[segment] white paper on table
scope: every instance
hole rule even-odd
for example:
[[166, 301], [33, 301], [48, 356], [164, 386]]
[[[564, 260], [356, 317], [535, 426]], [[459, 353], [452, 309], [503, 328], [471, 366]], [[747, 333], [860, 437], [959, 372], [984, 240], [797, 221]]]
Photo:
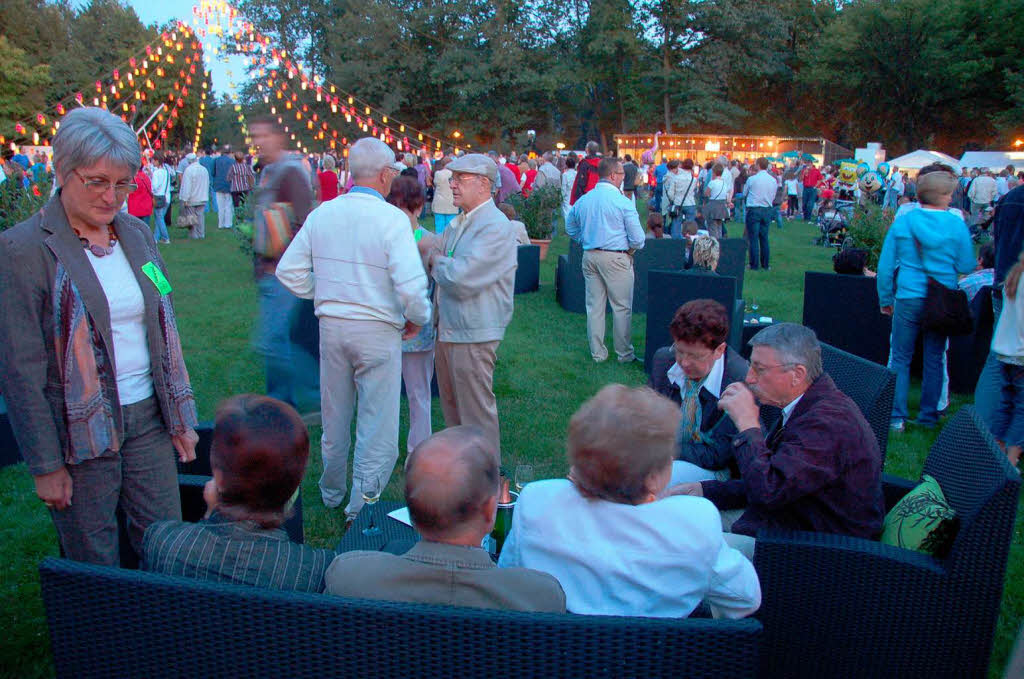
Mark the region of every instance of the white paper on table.
[[762, 316], [758, 318], [759, 323], [767, 324], [771, 324], [774, 322], [773, 321], [772, 317]]
[[408, 507], [402, 507], [387, 514], [389, 517], [411, 527], [412, 525]]

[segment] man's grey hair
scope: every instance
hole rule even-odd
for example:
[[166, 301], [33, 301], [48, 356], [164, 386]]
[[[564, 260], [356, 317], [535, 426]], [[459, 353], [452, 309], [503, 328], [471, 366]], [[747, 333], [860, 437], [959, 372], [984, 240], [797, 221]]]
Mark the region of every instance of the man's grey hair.
[[53, 142], [53, 162], [61, 176], [75, 170], [90, 167], [105, 159], [115, 165], [129, 167], [133, 177], [141, 166], [141, 151], [137, 135], [123, 120], [106, 110], [95, 107], [81, 107], [71, 111], [63, 117]]
[[771, 348], [778, 354], [780, 362], [785, 364], [802, 365], [806, 368], [808, 383], [814, 382], [823, 372], [821, 346], [813, 330], [797, 323], [779, 323], [760, 330], [749, 342], [750, 347], [763, 346]]
[[492, 149], [487, 151], [487, 155], [492, 157], [496, 159], [500, 156], [499, 155], [496, 151]]
[[545, 161], [547, 162], [551, 162], [553, 157], [552, 153], [549, 151], [547, 151], [542, 154], [541, 158]]
[[395, 160], [395, 153], [386, 143], [374, 137], [365, 137], [358, 140], [351, 148], [349, 154], [349, 168], [353, 178], [357, 179], [371, 177], [385, 168], [394, 164]]
[[587, 155], [592, 156], [596, 155], [600, 149], [599, 143], [595, 141], [591, 141], [586, 144], [585, 150]]

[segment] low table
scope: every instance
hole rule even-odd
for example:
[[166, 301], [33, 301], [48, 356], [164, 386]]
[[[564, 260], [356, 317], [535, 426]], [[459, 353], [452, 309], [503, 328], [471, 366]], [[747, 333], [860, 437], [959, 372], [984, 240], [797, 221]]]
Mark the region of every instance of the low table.
[[744, 322], [741, 336], [742, 336], [740, 352], [743, 357], [749, 360], [751, 349], [748, 344], [750, 340], [755, 335], [762, 329], [775, 324], [775, 319], [772, 323], [756, 322], [762, 315], [747, 312], [744, 316]]
[[[398, 541], [417, 542], [420, 538], [419, 534], [410, 526], [387, 516], [391, 512], [404, 506], [404, 503], [391, 501], [380, 501], [373, 505], [364, 505], [353, 524], [340, 541], [336, 549], [338, 553], [356, 550], [373, 551], [379, 551], [389, 542]], [[362, 529], [369, 527], [371, 515], [377, 526], [381, 528], [380, 534], [371, 536], [363, 536]]]

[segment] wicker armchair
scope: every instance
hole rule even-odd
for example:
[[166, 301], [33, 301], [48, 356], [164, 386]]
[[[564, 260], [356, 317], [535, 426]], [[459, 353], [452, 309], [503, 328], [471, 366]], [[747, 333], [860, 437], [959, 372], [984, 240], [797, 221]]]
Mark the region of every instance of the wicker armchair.
[[[762, 677], [853, 677], [985, 677], [988, 668], [1018, 501], [1020, 477], [1007, 461], [972, 408], [967, 405], [944, 427], [929, 454], [922, 471], [936, 478], [962, 523], [949, 556], [941, 559], [868, 540], [819, 533], [762, 531], [758, 534], [754, 561], [765, 595], [758, 616], [765, 625], [765, 648], [762, 658]], [[916, 484], [908, 480], [886, 477], [886, 502], [895, 502]]]
[[729, 679], [755, 676], [762, 628], [757, 620], [694, 620], [541, 614], [351, 599], [332, 596], [284, 592], [103, 567], [47, 557], [39, 570], [57, 677], [250, 677], [484, 677], [645, 677]]
[[872, 428], [877, 440], [882, 459], [883, 467], [885, 462], [896, 376], [894, 372], [883, 366], [822, 342], [822, 358], [824, 370], [830, 375], [838, 388], [855, 402]]

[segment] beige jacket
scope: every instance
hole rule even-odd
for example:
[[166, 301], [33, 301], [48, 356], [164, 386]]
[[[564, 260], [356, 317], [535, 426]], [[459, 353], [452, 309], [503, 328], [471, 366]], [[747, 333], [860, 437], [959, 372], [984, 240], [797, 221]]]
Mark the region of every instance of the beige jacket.
[[435, 258], [431, 274], [437, 285], [438, 341], [454, 343], [479, 343], [502, 340], [506, 328], [512, 319], [514, 282], [517, 265], [517, 244], [509, 221], [491, 199], [469, 213], [460, 214], [444, 231], [441, 254]]
[[483, 549], [420, 540], [404, 555], [365, 551], [345, 552], [337, 556], [328, 568], [325, 577], [327, 594], [368, 599], [534, 612], [565, 613], [565, 596], [558, 581], [549, 574], [525, 568], [497, 568]]

